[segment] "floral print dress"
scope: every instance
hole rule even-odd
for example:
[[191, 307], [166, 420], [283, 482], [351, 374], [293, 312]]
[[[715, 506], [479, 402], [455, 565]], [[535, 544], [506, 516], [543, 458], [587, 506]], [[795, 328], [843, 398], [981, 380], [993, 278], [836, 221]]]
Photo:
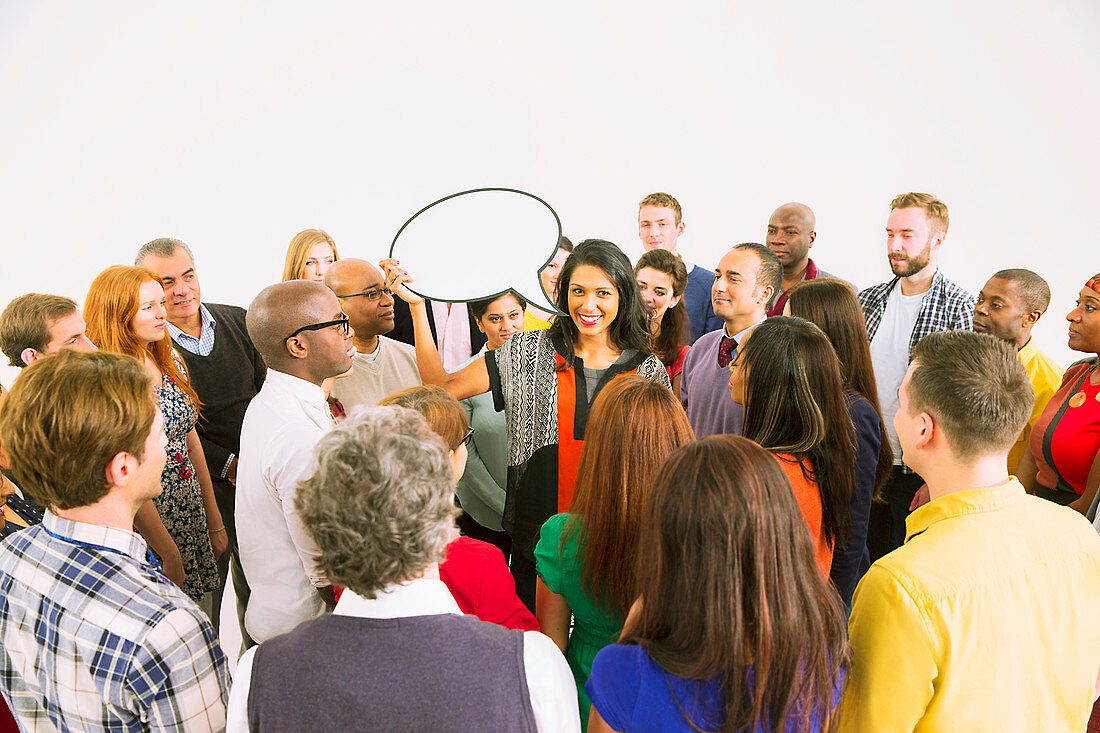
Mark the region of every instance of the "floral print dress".
[[210, 540], [201, 490], [186, 444], [188, 434], [195, 426], [198, 416], [197, 411], [189, 398], [170, 377], [164, 374], [161, 386], [156, 387], [159, 406], [163, 414], [167, 439], [167, 461], [161, 477], [162, 493], [154, 502], [164, 526], [179, 549], [186, 574], [183, 591], [196, 602], [201, 601], [205, 593], [216, 589], [218, 581], [216, 563]]

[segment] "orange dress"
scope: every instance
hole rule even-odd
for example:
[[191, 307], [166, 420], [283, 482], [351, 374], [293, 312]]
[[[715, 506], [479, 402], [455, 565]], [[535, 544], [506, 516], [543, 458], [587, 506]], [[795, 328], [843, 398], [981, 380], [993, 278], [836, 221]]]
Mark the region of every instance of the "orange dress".
[[818, 484], [807, 478], [797, 457], [792, 454], [774, 454], [790, 482], [797, 502], [810, 531], [815, 553], [815, 559], [824, 577], [829, 579], [832, 562], [833, 548], [824, 538], [822, 526], [822, 508]]

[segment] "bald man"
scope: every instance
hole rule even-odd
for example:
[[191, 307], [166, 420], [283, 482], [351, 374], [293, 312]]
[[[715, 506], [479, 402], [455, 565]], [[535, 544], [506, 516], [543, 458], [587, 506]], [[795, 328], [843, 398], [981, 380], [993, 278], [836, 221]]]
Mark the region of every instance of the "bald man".
[[335, 605], [333, 588], [318, 563], [319, 551], [302, 528], [293, 505], [298, 483], [314, 471], [314, 446], [334, 425], [321, 384], [326, 379], [348, 371], [355, 353], [349, 322], [333, 292], [320, 283], [298, 280], [271, 285], [260, 292], [248, 308], [246, 323], [249, 336], [269, 369], [264, 384], [246, 411], [242, 425], [236, 495], [236, 525], [240, 558], [251, 591], [245, 615], [246, 630], [253, 640], [260, 642], [289, 631]]
[[781, 206], [772, 213], [767, 226], [766, 244], [779, 259], [783, 267], [782, 290], [768, 312], [769, 316], [781, 315], [787, 300], [787, 291], [799, 282], [820, 278], [839, 278], [818, 268], [808, 254], [816, 238], [815, 225], [815, 216], [809, 207], [801, 203], [791, 202]]
[[356, 350], [351, 374], [335, 381], [331, 393], [348, 412], [361, 406], [373, 407], [384, 397], [407, 388], [421, 384], [413, 346], [384, 336], [394, 329], [394, 298], [385, 285], [383, 273], [372, 263], [360, 259], [347, 258], [336, 261], [326, 272], [323, 282], [339, 299], [355, 333], [353, 340]]

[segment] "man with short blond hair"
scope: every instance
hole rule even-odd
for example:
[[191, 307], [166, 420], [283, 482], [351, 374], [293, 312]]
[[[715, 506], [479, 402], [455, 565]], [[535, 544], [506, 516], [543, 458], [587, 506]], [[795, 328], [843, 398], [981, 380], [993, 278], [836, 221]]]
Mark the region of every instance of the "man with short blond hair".
[[81, 351], [93, 351], [97, 348], [86, 336], [86, 325], [74, 301], [66, 297], [48, 294], [30, 293], [13, 299], [0, 315], [0, 349], [8, 358], [12, 367], [25, 367], [47, 354], [63, 348], [71, 348]]
[[909, 364], [912, 350], [921, 339], [934, 332], [959, 329], [969, 331], [973, 320], [974, 296], [942, 275], [938, 267], [938, 255], [946, 238], [949, 221], [946, 204], [929, 194], [910, 192], [894, 197], [886, 228], [888, 260], [894, 279], [859, 292], [859, 298], [866, 321], [882, 414], [895, 458], [894, 472], [882, 490], [887, 505], [873, 505], [868, 531], [868, 545], [872, 560], [903, 544], [906, 517], [922, 479], [902, 462], [901, 449], [893, 429], [892, 419], [898, 408], [898, 388]]
[[689, 317], [690, 343], [694, 343], [703, 334], [722, 328], [725, 322], [713, 312], [711, 300], [711, 287], [714, 281], [714, 271], [688, 262], [678, 251], [678, 239], [685, 229], [681, 206], [675, 198], [665, 192], [658, 192], [648, 195], [639, 203], [638, 224], [639, 236], [645, 250], [664, 249], [681, 256], [688, 270], [688, 282], [682, 299]]
[[1033, 391], [1015, 348], [1006, 341], [967, 331], [932, 333], [917, 344], [899, 391], [900, 405], [893, 422], [906, 463], [926, 480], [931, 501], [907, 516], [905, 545], [876, 561], [857, 587], [849, 627], [853, 661], [840, 705], [840, 731], [1084, 731], [1096, 693], [1100, 663], [1100, 630], [1094, 611], [1100, 604], [1100, 539], [1089, 522], [1076, 511], [1028, 494], [1006, 468], [1007, 455], [1032, 410]]
[[145, 367], [133, 357], [103, 352], [85, 353], [67, 349], [29, 365], [15, 382], [0, 414], [0, 440], [8, 451], [17, 481], [48, 505], [42, 524], [17, 532], [0, 546], [0, 686], [25, 730], [220, 730], [224, 725], [229, 683], [228, 664], [205, 613], [167, 578], [132, 522], [138, 508], [161, 493], [161, 473], [166, 461], [164, 423]]

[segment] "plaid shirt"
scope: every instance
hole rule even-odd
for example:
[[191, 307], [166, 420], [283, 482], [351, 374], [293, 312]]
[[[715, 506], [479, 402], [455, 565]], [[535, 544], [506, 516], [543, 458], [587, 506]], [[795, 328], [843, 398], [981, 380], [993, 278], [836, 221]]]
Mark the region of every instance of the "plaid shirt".
[[[912, 350], [921, 339], [933, 332], [955, 330], [971, 330], [972, 326], [975, 300], [974, 296], [946, 278], [937, 269], [929, 290], [924, 297], [909, 341], [909, 358], [912, 359]], [[891, 281], [870, 287], [860, 292], [858, 298], [865, 317], [869, 340], [873, 339], [881, 323], [889, 297], [900, 278], [895, 276]], [[901, 464], [902, 473], [915, 474], [907, 465]]]
[[206, 357], [210, 355], [214, 345], [216, 321], [205, 306], [200, 303], [199, 310], [201, 325], [200, 334], [198, 338], [184, 332], [169, 321], [166, 321], [166, 328], [175, 344], [193, 354]]
[[153, 564], [145, 541], [131, 531], [64, 520], [47, 511], [42, 524], [16, 533], [0, 544], [0, 683], [5, 697], [24, 730], [205, 731], [224, 730], [229, 679], [228, 665], [205, 614]]
[[[937, 269], [929, 290], [925, 295], [913, 329], [910, 341], [910, 358], [914, 347], [923, 338], [933, 332], [953, 330], [971, 330], [972, 326], [975, 300], [974, 296], [946, 278]], [[866, 320], [869, 341], [873, 340], [880, 324], [890, 295], [900, 278], [895, 276], [891, 281], [870, 287], [860, 292], [858, 298]]]

